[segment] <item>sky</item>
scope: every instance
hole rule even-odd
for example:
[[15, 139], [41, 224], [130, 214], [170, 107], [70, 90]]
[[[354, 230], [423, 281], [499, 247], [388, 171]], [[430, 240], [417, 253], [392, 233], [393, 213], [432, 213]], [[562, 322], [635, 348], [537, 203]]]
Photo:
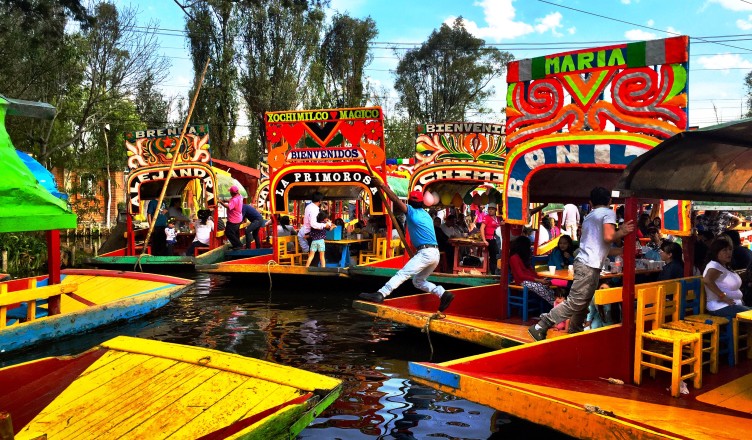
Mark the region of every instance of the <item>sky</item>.
[[[439, 0], [423, 1], [395, 0], [331, 0], [331, 9], [359, 18], [371, 17], [377, 24], [378, 32], [372, 52], [373, 61], [365, 70], [374, 89], [386, 88], [391, 100], [397, 100], [393, 90], [394, 74], [400, 54], [423, 43], [433, 31], [461, 16], [469, 32], [495, 47], [512, 53], [516, 60], [585, 48], [684, 35], [690, 36], [689, 97], [689, 125], [701, 127], [739, 119], [745, 110], [744, 76], [752, 70], [752, 0]], [[186, 94], [193, 79], [186, 38], [180, 35], [160, 35], [162, 49], [173, 65], [164, 86], [167, 95]], [[152, 0], [132, 3], [141, 10], [139, 21], [158, 20], [161, 29], [184, 29], [183, 13], [172, 0]], [[496, 93], [485, 103], [494, 113], [481, 119], [485, 121], [503, 122], [503, 110], [505, 106], [505, 77], [494, 84]], [[240, 126], [238, 132], [241, 136], [245, 130]]]

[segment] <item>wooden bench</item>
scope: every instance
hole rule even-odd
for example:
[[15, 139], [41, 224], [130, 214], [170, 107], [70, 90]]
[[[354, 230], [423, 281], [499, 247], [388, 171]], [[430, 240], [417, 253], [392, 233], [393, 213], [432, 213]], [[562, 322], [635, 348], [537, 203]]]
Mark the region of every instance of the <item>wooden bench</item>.
[[6, 284], [0, 285], [0, 328], [7, 327], [7, 314], [9, 306], [14, 306], [21, 303], [27, 303], [27, 308], [26, 321], [31, 321], [36, 319], [36, 310], [38, 301], [49, 301], [58, 298], [63, 294], [74, 294], [78, 288], [78, 284], [72, 283], [51, 285], [42, 287], [35, 287], [37, 280], [31, 280], [32, 287], [26, 289], [8, 292]]

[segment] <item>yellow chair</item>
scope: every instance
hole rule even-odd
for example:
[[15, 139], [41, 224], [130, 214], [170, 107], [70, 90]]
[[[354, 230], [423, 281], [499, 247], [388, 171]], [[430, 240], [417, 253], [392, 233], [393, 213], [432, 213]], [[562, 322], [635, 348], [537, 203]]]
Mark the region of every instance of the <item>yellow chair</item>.
[[[277, 263], [281, 265], [283, 264], [296, 265], [302, 265], [302, 260], [303, 254], [299, 252], [297, 236], [285, 236], [281, 237], [278, 237], [277, 250]], [[288, 243], [292, 243], [294, 244], [292, 252], [288, 248]]]
[[708, 360], [702, 362], [709, 365], [711, 373], [718, 373], [719, 345], [719, 333], [718, 328], [712, 325], [699, 322], [680, 319], [680, 284], [678, 281], [665, 283], [663, 285], [666, 294], [664, 305], [664, 314], [666, 321], [661, 328], [689, 333], [698, 333], [702, 335], [703, 343], [703, 352], [708, 354]]
[[387, 258], [387, 247], [386, 238], [381, 237], [376, 239], [375, 248], [375, 252], [371, 253], [365, 252], [361, 252], [359, 259], [359, 265], [367, 264], [383, 260]]
[[728, 365], [733, 366], [737, 363], [737, 353], [734, 347], [738, 345], [738, 335], [733, 333], [731, 324], [728, 319], [724, 317], [716, 316], [705, 313], [706, 297], [704, 285], [701, 278], [695, 277], [682, 279], [681, 281], [684, 291], [680, 310], [686, 313], [689, 309], [691, 314], [684, 316], [684, 320], [689, 321], [703, 323], [713, 326], [719, 334], [719, 357], [727, 356]]
[[[732, 327], [734, 343], [734, 352], [737, 353], [741, 350], [746, 350], [748, 359], [752, 359], [752, 328], [752, 324], [750, 324], [750, 318], [752, 318], [752, 311], [740, 312], [732, 321]], [[740, 322], [748, 324], [745, 334], [739, 334], [739, 326]], [[746, 339], [746, 346], [741, 348], [740, 349], [738, 341], [742, 338]], [[739, 316], [743, 316], [747, 319], [740, 321]]]
[[[662, 285], [647, 287], [637, 287], [637, 308], [634, 377], [635, 384], [639, 385], [642, 380], [642, 372], [644, 368], [650, 368], [652, 378], [655, 374], [655, 369], [671, 373], [671, 396], [678, 397], [680, 393], [680, 382], [685, 379], [693, 378], [693, 384], [695, 388], [700, 388], [702, 384], [702, 338], [700, 333], [687, 333], [661, 328], [665, 320], [664, 315], [666, 293]], [[682, 374], [682, 368], [686, 364], [690, 370], [687, 374]], [[664, 365], [659, 361], [667, 361], [671, 363], [670, 367]], [[645, 360], [643, 356], [649, 356], [650, 360]], [[651, 328], [646, 331], [648, 324]], [[687, 356], [683, 356], [686, 350]]]

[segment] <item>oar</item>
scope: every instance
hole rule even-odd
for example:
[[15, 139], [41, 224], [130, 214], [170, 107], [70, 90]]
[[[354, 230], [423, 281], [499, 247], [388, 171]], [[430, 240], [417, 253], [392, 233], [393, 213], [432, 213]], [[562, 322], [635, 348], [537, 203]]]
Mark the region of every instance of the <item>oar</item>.
[[[379, 189], [378, 193], [387, 212], [391, 219], [392, 223], [396, 229], [403, 245], [406, 251], [411, 258], [416, 254], [407, 241], [403, 231], [392, 210], [383, 191]], [[371, 173], [372, 177], [381, 180], [385, 185], [387, 184], [371, 167], [366, 158], [364, 161], [369, 172]], [[387, 233], [392, 234], [389, 230]]]
[[187, 115], [177, 144], [177, 150], [174, 155], [159, 197], [157, 203], [157, 210], [150, 224], [144, 244], [142, 252], [134, 265], [134, 271], [137, 267], [141, 270], [141, 259], [146, 253], [147, 247], [155, 226], [156, 221], [160, 213], [160, 209], [178, 157], [180, 153], [180, 149], [197, 100], [198, 95], [211, 59], [209, 57], [206, 62], [201, 76], [199, 80]]

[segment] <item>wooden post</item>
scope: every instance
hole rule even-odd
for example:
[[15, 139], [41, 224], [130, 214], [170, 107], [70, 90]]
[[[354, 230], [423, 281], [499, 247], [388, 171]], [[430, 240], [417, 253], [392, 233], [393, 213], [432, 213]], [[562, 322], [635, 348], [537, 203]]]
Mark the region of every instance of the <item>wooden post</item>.
[[[49, 274], [48, 285], [61, 284], [61, 270], [60, 247], [60, 230], [52, 230], [47, 232], [46, 230], [48, 251], [48, 270]], [[61, 304], [61, 299], [60, 295], [49, 297], [48, 302], [48, 311], [49, 315], [53, 315], [60, 314]]]
[[8, 269], [8, 252], [7, 250], [3, 250], [2, 253], [2, 271], [3, 273], [7, 273]]
[[500, 272], [500, 292], [502, 308], [501, 315], [502, 319], [509, 319], [507, 306], [508, 298], [509, 266], [508, 262], [510, 257], [511, 238], [510, 229], [510, 225], [505, 222], [501, 227], [501, 236], [502, 246], [500, 258], [501, 265]]
[[14, 440], [14, 434], [11, 416], [10, 413], [4, 411], [0, 413], [0, 440]]
[[[635, 280], [636, 242], [635, 234], [632, 233], [624, 237], [623, 256], [624, 263], [623, 270], [622, 311], [622, 335], [623, 341], [621, 347], [627, 347], [626, 362], [619, 369], [621, 378], [626, 382], [633, 377], [634, 357], [634, 351], [633, 347], [635, 336], [634, 314]], [[624, 222], [632, 220], [636, 223], [638, 215], [638, 200], [634, 197], [628, 197], [625, 202]]]

